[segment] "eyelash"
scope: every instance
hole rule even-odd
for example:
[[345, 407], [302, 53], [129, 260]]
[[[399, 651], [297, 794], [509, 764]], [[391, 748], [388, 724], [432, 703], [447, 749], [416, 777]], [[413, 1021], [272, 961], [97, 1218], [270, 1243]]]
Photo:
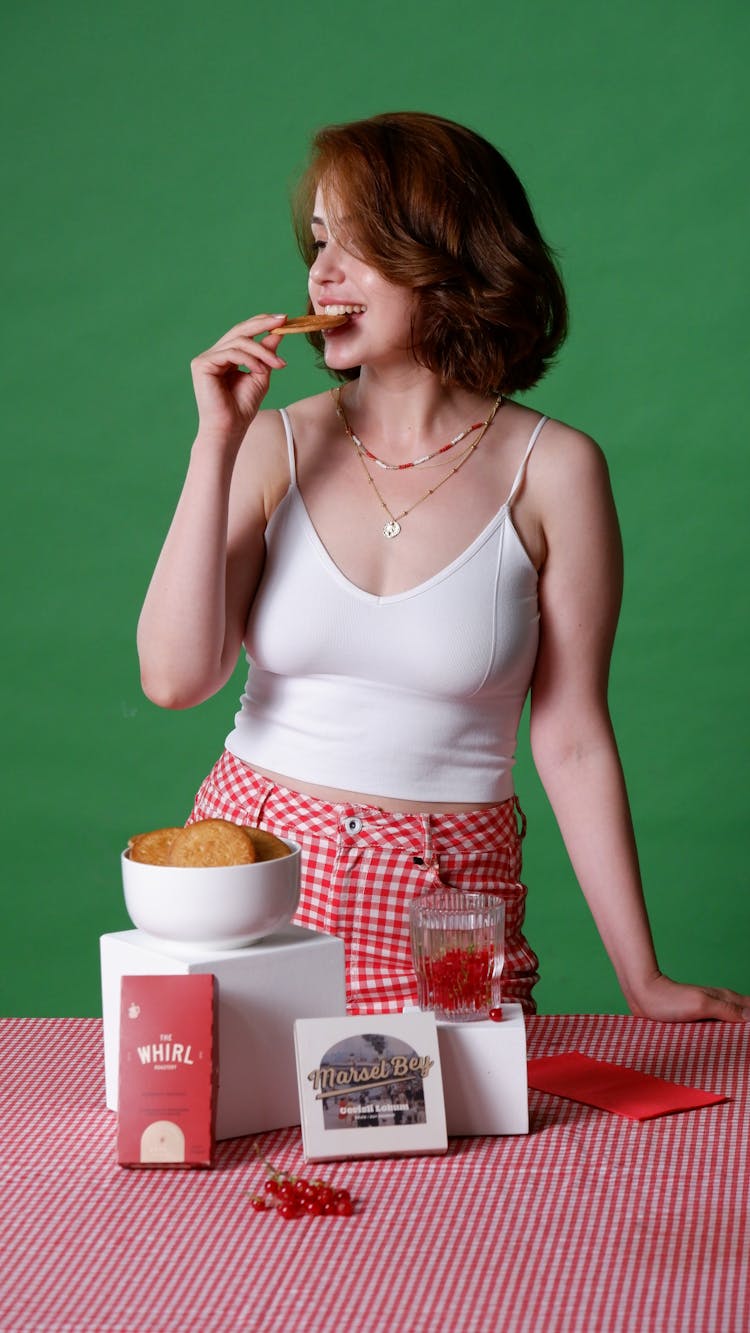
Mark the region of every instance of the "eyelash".
[[312, 249], [315, 254], [319, 253], [321, 251], [325, 248], [326, 242], [323, 240], [312, 240]]

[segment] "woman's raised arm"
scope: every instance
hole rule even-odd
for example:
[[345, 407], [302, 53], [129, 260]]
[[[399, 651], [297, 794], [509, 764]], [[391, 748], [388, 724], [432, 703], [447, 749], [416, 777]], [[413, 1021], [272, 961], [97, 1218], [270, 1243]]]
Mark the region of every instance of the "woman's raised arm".
[[173, 709], [195, 705], [216, 692], [230, 676], [239, 654], [249, 608], [262, 569], [265, 523], [289, 481], [282, 424], [276, 413], [258, 413], [273, 370], [284, 365], [276, 350], [280, 337], [273, 331], [283, 323], [284, 316], [261, 315], [239, 324], [193, 362], [191, 368], [200, 421], [181, 495], [148, 590], [139, 621], [137, 641], [144, 692], [156, 703]]

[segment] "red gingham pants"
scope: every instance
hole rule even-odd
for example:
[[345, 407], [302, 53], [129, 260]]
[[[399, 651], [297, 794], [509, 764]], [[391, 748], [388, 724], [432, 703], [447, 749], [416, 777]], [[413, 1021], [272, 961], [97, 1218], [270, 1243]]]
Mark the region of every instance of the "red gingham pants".
[[506, 952], [502, 987], [503, 999], [521, 1003], [526, 1014], [537, 1011], [531, 992], [538, 978], [538, 961], [522, 934], [526, 889], [519, 879], [525, 818], [518, 833], [515, 799], [467, 813], [393, 813], [358, 803], [331, 804], [275, 784], [225, 751], [199, 789], [188, 823], [207, 818], [222, 818], [238, 824], [261, 827], [297, 842], [302, 848], [300, 905], [293, 921], [300, 926], [336, 935], [345, 941], [347, 1005], [351, 1013], [399, 1012], [408, 1002], [417, 1002], [409, 939], [409, 905], [412, 898], [437, 886], [500, 894], [506, 903]]

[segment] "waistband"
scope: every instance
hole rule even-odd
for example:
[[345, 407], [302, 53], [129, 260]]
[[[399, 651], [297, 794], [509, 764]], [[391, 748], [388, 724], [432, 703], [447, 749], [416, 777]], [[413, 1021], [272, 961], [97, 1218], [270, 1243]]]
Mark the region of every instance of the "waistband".
[[466, 852], [481, 851], [489, 845], [523, 840], [526, 830], [526, 820], [516, 795], [494, 806], [459, 812], [391, 812], [367, 803], [352, 801], [333, 803], [279, 784], [254, 770], [230, 751], [225, 750], [208, 779], [219, 789], [224, 797], [243, 806], [248, 821], [262, 826], [265, 809], [272, 820], [278, 820], [281, 806], [291, 828], [297, 820], [318, 836], [327, 838], [356, 837], [359, 842], [385, 843], [408, 850], [417, 845], [424, 850], [425, 858], [460, 847]]

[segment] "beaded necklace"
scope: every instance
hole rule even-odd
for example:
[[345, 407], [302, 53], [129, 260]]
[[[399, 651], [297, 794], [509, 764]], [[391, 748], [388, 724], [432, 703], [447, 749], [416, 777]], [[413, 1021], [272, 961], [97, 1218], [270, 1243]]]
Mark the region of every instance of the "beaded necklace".
[[[382, 529], [383, 534], [388, 540], [397, 537], [401, 531], [401, 521], [449, 480], [464, 464], [477, 448], [493, 420], [502, 400], [499, 396], [486, 420], [479, 424], [481, 430], [476, 440], [471, 443], [448, 473], [444, 477], [413, 503], [398, 514], [394, 514], [386, 503], [375, 482], [365, 462], [364, 451], [359, 445], [356, 439], [347, 428], [347, 433], [353, 444], [370, 486], [387, 516], [387, 520]], [[340, 414], [346, 426], [346, 420], [342, 409]]]
[[389, 463], [381, 459], [368, 449], [361, 440], [352, 430], [346, 417], [341, 399], [342, 385], [331, 391], [337, 413], [347, 434], [360, 452], [383, 470], [406, 470], [426, 464], [454, 447], [475, 431], [487, 426], [503, 401], [500, 395], [494, 404], [489, 419], [471, 424], [445, 444], [432, 452], [410, 461], [402, 463]]

